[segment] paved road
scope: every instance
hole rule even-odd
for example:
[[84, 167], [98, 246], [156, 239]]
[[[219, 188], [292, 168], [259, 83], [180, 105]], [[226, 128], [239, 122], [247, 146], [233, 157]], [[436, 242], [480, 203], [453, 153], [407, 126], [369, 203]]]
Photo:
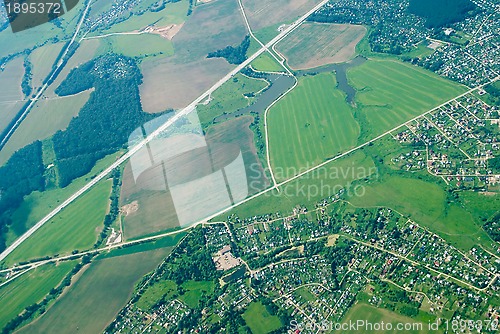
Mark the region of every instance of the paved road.
[[298, 27], [312, 14], [330, 0], [323, 0], [308, 12], [297, 20], [268, 43], [262, 47], [245, 61], [221, 79], [208, 90], [190, 104], [175, 115], [146, 138], [130, 150], [114, 163], [107, 168], [65, 201], [59, 206], [38, 222], [0, 254], [0, 262], [4, 259], [46, 223], [79, 197], [104, 178], [113, 170], [119, 166], [127, 160], [166, 129], [176, 122], [180, 118], [187, 115], [196, 109], [196, 106], [208, 97], [217, 89], [229, 80], [241, 70], [250, 64], [255, 59], [263, 53], [270, 47], [286, 36]]
[[[25, 118], [35, 104], [41, 97], [45, 91], [49, 87], [49, 83], [45, 83], [38, 91], [35, 97], [31, 100], [29, 105], [23, 113], [12, 126], [4, 137], [0, 142], [0, 149], [4, 146], [20, 124]], [[48, 80], [49, 82], [54, 79], [54, 75], [58, 72], [58, 69], [65, 65], [63, 62], [70, 48], [74, 42], [89, 11], [92, 0], [89, 0], [75, 31], [71, 40], [56, 66], [56, 69], [52, 73]]]

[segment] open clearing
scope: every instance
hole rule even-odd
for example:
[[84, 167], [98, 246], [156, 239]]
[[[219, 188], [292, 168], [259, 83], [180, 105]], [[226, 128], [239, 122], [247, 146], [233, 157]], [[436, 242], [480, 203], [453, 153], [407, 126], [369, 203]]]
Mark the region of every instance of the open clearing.
[[27, 240], [10, 255], [6, 260], [10, 263], [16, 263], [22, 261], [45, 256], [59, 254], [61, 255], [68, 254], [74, 249], [83, 250], [91, 248], [97, 239], [98, 235], [102, 229], [104, 219], [109, 207], [109, 199], [111, 188], [111, 181], [107, 180], [98, 184], [66, 208], [58, 215], [33, 234], [33, 236]]
[[362, 65], [349, 69], [347, 75], [350, 83], [357, 90], [356, 99], [360, 114], [357, 120], [361, 125], [363, 137], [363, 142], [385, 132], [396, 126], [433, 108], [466, 91], [465, 87], [442, 78], [430, 72], [415, 66], [396, 61], [386, 60], [370, 59]]
[[346, 149], [353, 147], [357, 141], [359, 133], [359, 126], [354, 118], [352, 109], [345, 101], [345, 95], [336, 88], [336, 81], [334, 75], [330, 73], [325, 73], [312, 76], [299, 77], [298, 86], [274, 106], [268, 113], [269, 140], [271, 163], [277, 182], [282, 181], [298, 173], [289, 173], [281, 172], [290, 167], [297, 170], [302, 168], [306, 169], [314, 166]]
[[94, 260], [90, 266], [54, 304], [42, 317], [20, 330], [19, 333], [51, 333], [55, 327], [58, 333], [101, 333], [131, 297], [135, 285], [144, 275], [152, 270], [169, 254], [171, 247], [140, 253]]
[[[342, 322], [347, 324], [351, 321], [355, 323], [358, 320], [362, 320], [372, 324], [390, 323], [393, 324], [393, 329], [384, 331], [372, 331], [375, 333], [395, 333], [396, 324], [400, 323], [403, 324], [416, 324], [420, 325], [419, 323], [412, 319], [388, 310], [379, 308], [365, 304], [357, 304], [352, 307], [346, 315]], [[419, 334], [430, 333], [427, 323], [423, 323], [420, 331], [418, 326], [414, 328], [417, 330], [410, 330], [400, 331], [408, 334], [412, 333]], [[342, 333], [359, 333], [359, 331], [342, 331]]]
[[52, 67], [55, 62], [57, 57], [61, 51], [63, 47], [64, 43], [62, 42], [52, 44], [48, 44], [34, 50], [30, 55], [30, 60], [33, 65], [32, 72], [32, 87], [34, 91], [35, 91], [43, 85], [43, 80], [46, 79], [52, 69]]
[[0, 300], [3, 300], [0, 304], [0, 328], [2, 328], [12, 319], [19, 314], [28, 306], [39, 302], [48, 294], [50, 290], [58, 285], [62, 280], [72, 269], [75, 265], [77, 261], [67, 261], [57, 265], [51, 264], [42, 266], [31, 271], [25, 274], [6, 285], [0, 288]]
[[298, 28], [291, 34], [277, 44], [277, 50], [284, 55], [287, 60], [288, 65], [295, 70], [299, 70], [313, 68], [332, 63], [340, 63], [350, 60], [355, 54], [355, 47], [365, 35], [367, 31], [365, 27], [357, 25], [315, 23], [307, 22]]
[[176, 109], [185, 107], [215, 83], [224, 75], [228, 73], [234, 66], [229, 64], [223, 59], [206, 59], [207, 54], [230, 45], [237, 45], [242, 41], [247, 33], [239, 9], [237, 1], [216, 1], [195, 9], [190, 17], [172, 40], [176, 53], [170, 57], [159, 59], [152, 59], [143, 63], [141, 67], [144, 76], [143, 83], [140, 87], [141, 100], [144, 111], [152, 113], [164, 111], [170, 108]]
[[157, 55], [170, 56], [174, 54], [174, 50], [172, 42], [164, 38], [157, 34], [143, 33], [145, 34], [137, 34], [117, 35], [111, 36], [101, 39], [101, 43], [108, 43], [109, 49], [118, 54], [122, 54], [129, 57], [144, 57]]
[[36, 140], [42, 140], [51, 136], [57, 131], [66, 129], [72, 118], [77, 116], [79, 112], [88, 100], [92, 91], [90, 90], [74, 95], [51, 99], [39, 100], [0, 152], [0, 165], [4, 164], [16, 150], [20, 149]]
[[361, 207], [383, 206], [391, 208], [403, 214], [408, 215], [417, 223], [440, 235], [452, 244], [462, 250], [467, 251], [477, 243], [483, 241], [488, 244], [489, 237], [480, 226], [475, 223], [471, 214], [455, 204], [446, 204], [446, 193], [439, 185], [421, 180], [394, 176], [389, 176], [378, 182], [366, 187], [364, 196], [353, 197], [349, 200], [353, 205]]
[[262, 54], [254, 60], [251, 64], [251, 65], [256, 71], [271, 72], [284, 72], [285, 70], [268, 52]]
[[[161, 164], [147, 170], [140, 175], [135, 183], [130, 164], [124, 169], [121, 199], [121, 206], [137, 202], [139, 208], [122, 219], [125, 239], [132, 239], [173, 229], [179, 227], [178, 215], [184, 213], [182, 207], [175, 207], [173, 199], [169, 189], [160, 190], [156, 185], [165, 184], [164, 173], [167, 177], [167, 182], [169, 187], [181, 184], [186, 184], [227, 166], [237, 158], [240, 152], [243, 158], [247, 181], [248, 193], [253, 194], [265, 188], [268, 183], [255, 149], [253, 139], [253, 132], [248, 128], [253, 118], [246, 116], [216, 125], [209, 129], [205, 138], [211, 155], [209, 159], [205, 151], [199, 150], [190, 151], [174, 160], [166, 161], [163, 167]], [[211, 199], [206, 197], [194, 198], [190, 205], [205, 208], [204, 202]], [[212, 196], [220, 191], [225, 193], [227, 189], [212, 189]], [[206, 211], [200, 209], [199, 213], [208, 215], [215, 212]], [[169, 145], [175, 145], [171, 141]], [[194, 189], [188, 189], [190, 193]]]
[[254, 302], [249, 304], [242, 316], [246, 323], [254, 334], [263, 334], [271, 332], [277, 330], [283, 326], [280, 320], [277, 316], [273, 316], [269, 313], [264, 305], [260, 302]]
[[18, 102], [24, 99], [24, 95], [21, 89], [21, 85], [24, 73], [23, 59], [20, 57], [9, 62], [2, 73], [0, 70], [0, 132], [4, 130], [8, 126], [10, 122], [17, 114], [22, 106], [26, 102]]

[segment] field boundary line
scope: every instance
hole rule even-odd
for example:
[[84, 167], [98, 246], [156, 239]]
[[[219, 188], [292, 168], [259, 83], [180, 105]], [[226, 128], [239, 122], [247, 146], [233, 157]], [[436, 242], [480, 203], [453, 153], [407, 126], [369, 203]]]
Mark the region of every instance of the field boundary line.
[[[144, 147], [183, 116], [185, 116], [196, 110], [196, 106], [208, 97], [217, 89], [251, 63], [255, 59], [263, 53], [271, 46], [292, 32], [306, 20], [311, 15], [330, 1], [328, 0], [323, 0], [298, 19], [269, 42], [257, 51], [250, 57], [227, 74], [190, 104], [186, 107], [177, 113], [162, 125], [133, 147], [107, 168], [100, 173], [61, 204], [38, 222], [16, 240], [0, 254], [0, 262], [2, 261], [29, 237], [66, 207], [96, 184], [103, 179], [112, 171], [119, 166]], [[86, 9], [90, 9], [91, 0]], [[76, 37], [76, 32], [72, 40], [73, 42]], [[79, 24], [83, 23], [83, 19]]]

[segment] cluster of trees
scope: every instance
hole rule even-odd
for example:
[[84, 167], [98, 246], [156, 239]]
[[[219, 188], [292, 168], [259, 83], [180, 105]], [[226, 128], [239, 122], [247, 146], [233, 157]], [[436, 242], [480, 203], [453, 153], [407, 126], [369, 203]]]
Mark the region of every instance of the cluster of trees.
[[496, 213], [494, 216], [489, 219], [484, 223], [483, 228], [495, 242], [500, 242], [500, 213]]
[[66, 130], [57, 132], [53, 137], [54, 149], [56, 154], [59, 173], [59, 185], [64, 188], [74, 179], [84, 175], [89, 172], [98, 160], [120, 149], [127, 143], [128, 137], [135, 129], [153, 118], [153, 116], [142, 112], [138, 87], [142, 81], [142, 75], [137, 65], [133, 59], [115, 54], [106, 54], [87, 63], [73, 70], [65, 81], [57, 88], [56, 93], [61, 96], [75, 94], [93, 87], [95, 88], [88, 101], [81, 110], [77, 118], [73, 118]]
[[239, 46], [235, 47], [231, 46], [228, 46], [224, 48], [208, 54], [207, 58], [224, 58], [231, 64], [237, 65], [243, 63], [247, 58], [246, 54], [248, 49], [250, 45], [250, 37], [247, 35], [244, 39]]
[[5, 241], [4, 236], [7, 226], [10, 222], [9, 213], [19, 206], [25, 196], [36, 190], [43, 191], [45, 186], [45, 182], [43, 174], [45, 169], [42, 158], [42, 143], [37, 141], [15, 152], [6, 164], [0, 168], [0, 218], [0, 246], [0, 250], [5, 250]]
[[31, 94], [32, 90], [31, 84], [32, 76], [32, 64], [27, 56], [24, 61], [24, 65], [25, 71], [22, 81], [21, 86], [23, 92], [25, 96], [29, 96]]
[[490, 94], [491, 105], [492, 104], [498, 106], [500, 106], [500, 82], [498, 81], [495, 82], [484, 87], [485, 91]]
[[478, 8], [472, 1], [468, 0], [410, 0], [408, 11], [413, 14], [424, 18], [426, 27], [431, 28], [440, 28], [463, 20], [472, 14]]

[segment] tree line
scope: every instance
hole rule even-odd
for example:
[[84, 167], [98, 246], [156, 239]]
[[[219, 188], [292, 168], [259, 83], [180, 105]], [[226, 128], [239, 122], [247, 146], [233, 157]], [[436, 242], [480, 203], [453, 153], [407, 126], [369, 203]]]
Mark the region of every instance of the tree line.
[[224, 58], [231, 64], [237, 65], [243, 63], [247, 58], [246, 54], [248, 49], [250, 45], [250, 37], [247, 35], [244, 39], [239, 45], [235, 47], [231, 46], [228, 46], [224, 48], [208, 54], [206, 58]]
[[56, 90], [57, 95], [64, 96], [75, 94], [91, 88], [95, 89], [77, 117], [73, 118], [66, 130], [58, 131], [53, 137], [54, 147], [59, 174], [59, 185], [64, 188], [73, 180], [88, 173], [98, 160], [120, 149], [127, 143], [128, 137], [135, 129], [155, 117], [142, 112], [138, 86], [142, 83], [142, 75], [135, 61], [131, 58], [113, 54], [106, 54], [87, 63], [73, 70]]

